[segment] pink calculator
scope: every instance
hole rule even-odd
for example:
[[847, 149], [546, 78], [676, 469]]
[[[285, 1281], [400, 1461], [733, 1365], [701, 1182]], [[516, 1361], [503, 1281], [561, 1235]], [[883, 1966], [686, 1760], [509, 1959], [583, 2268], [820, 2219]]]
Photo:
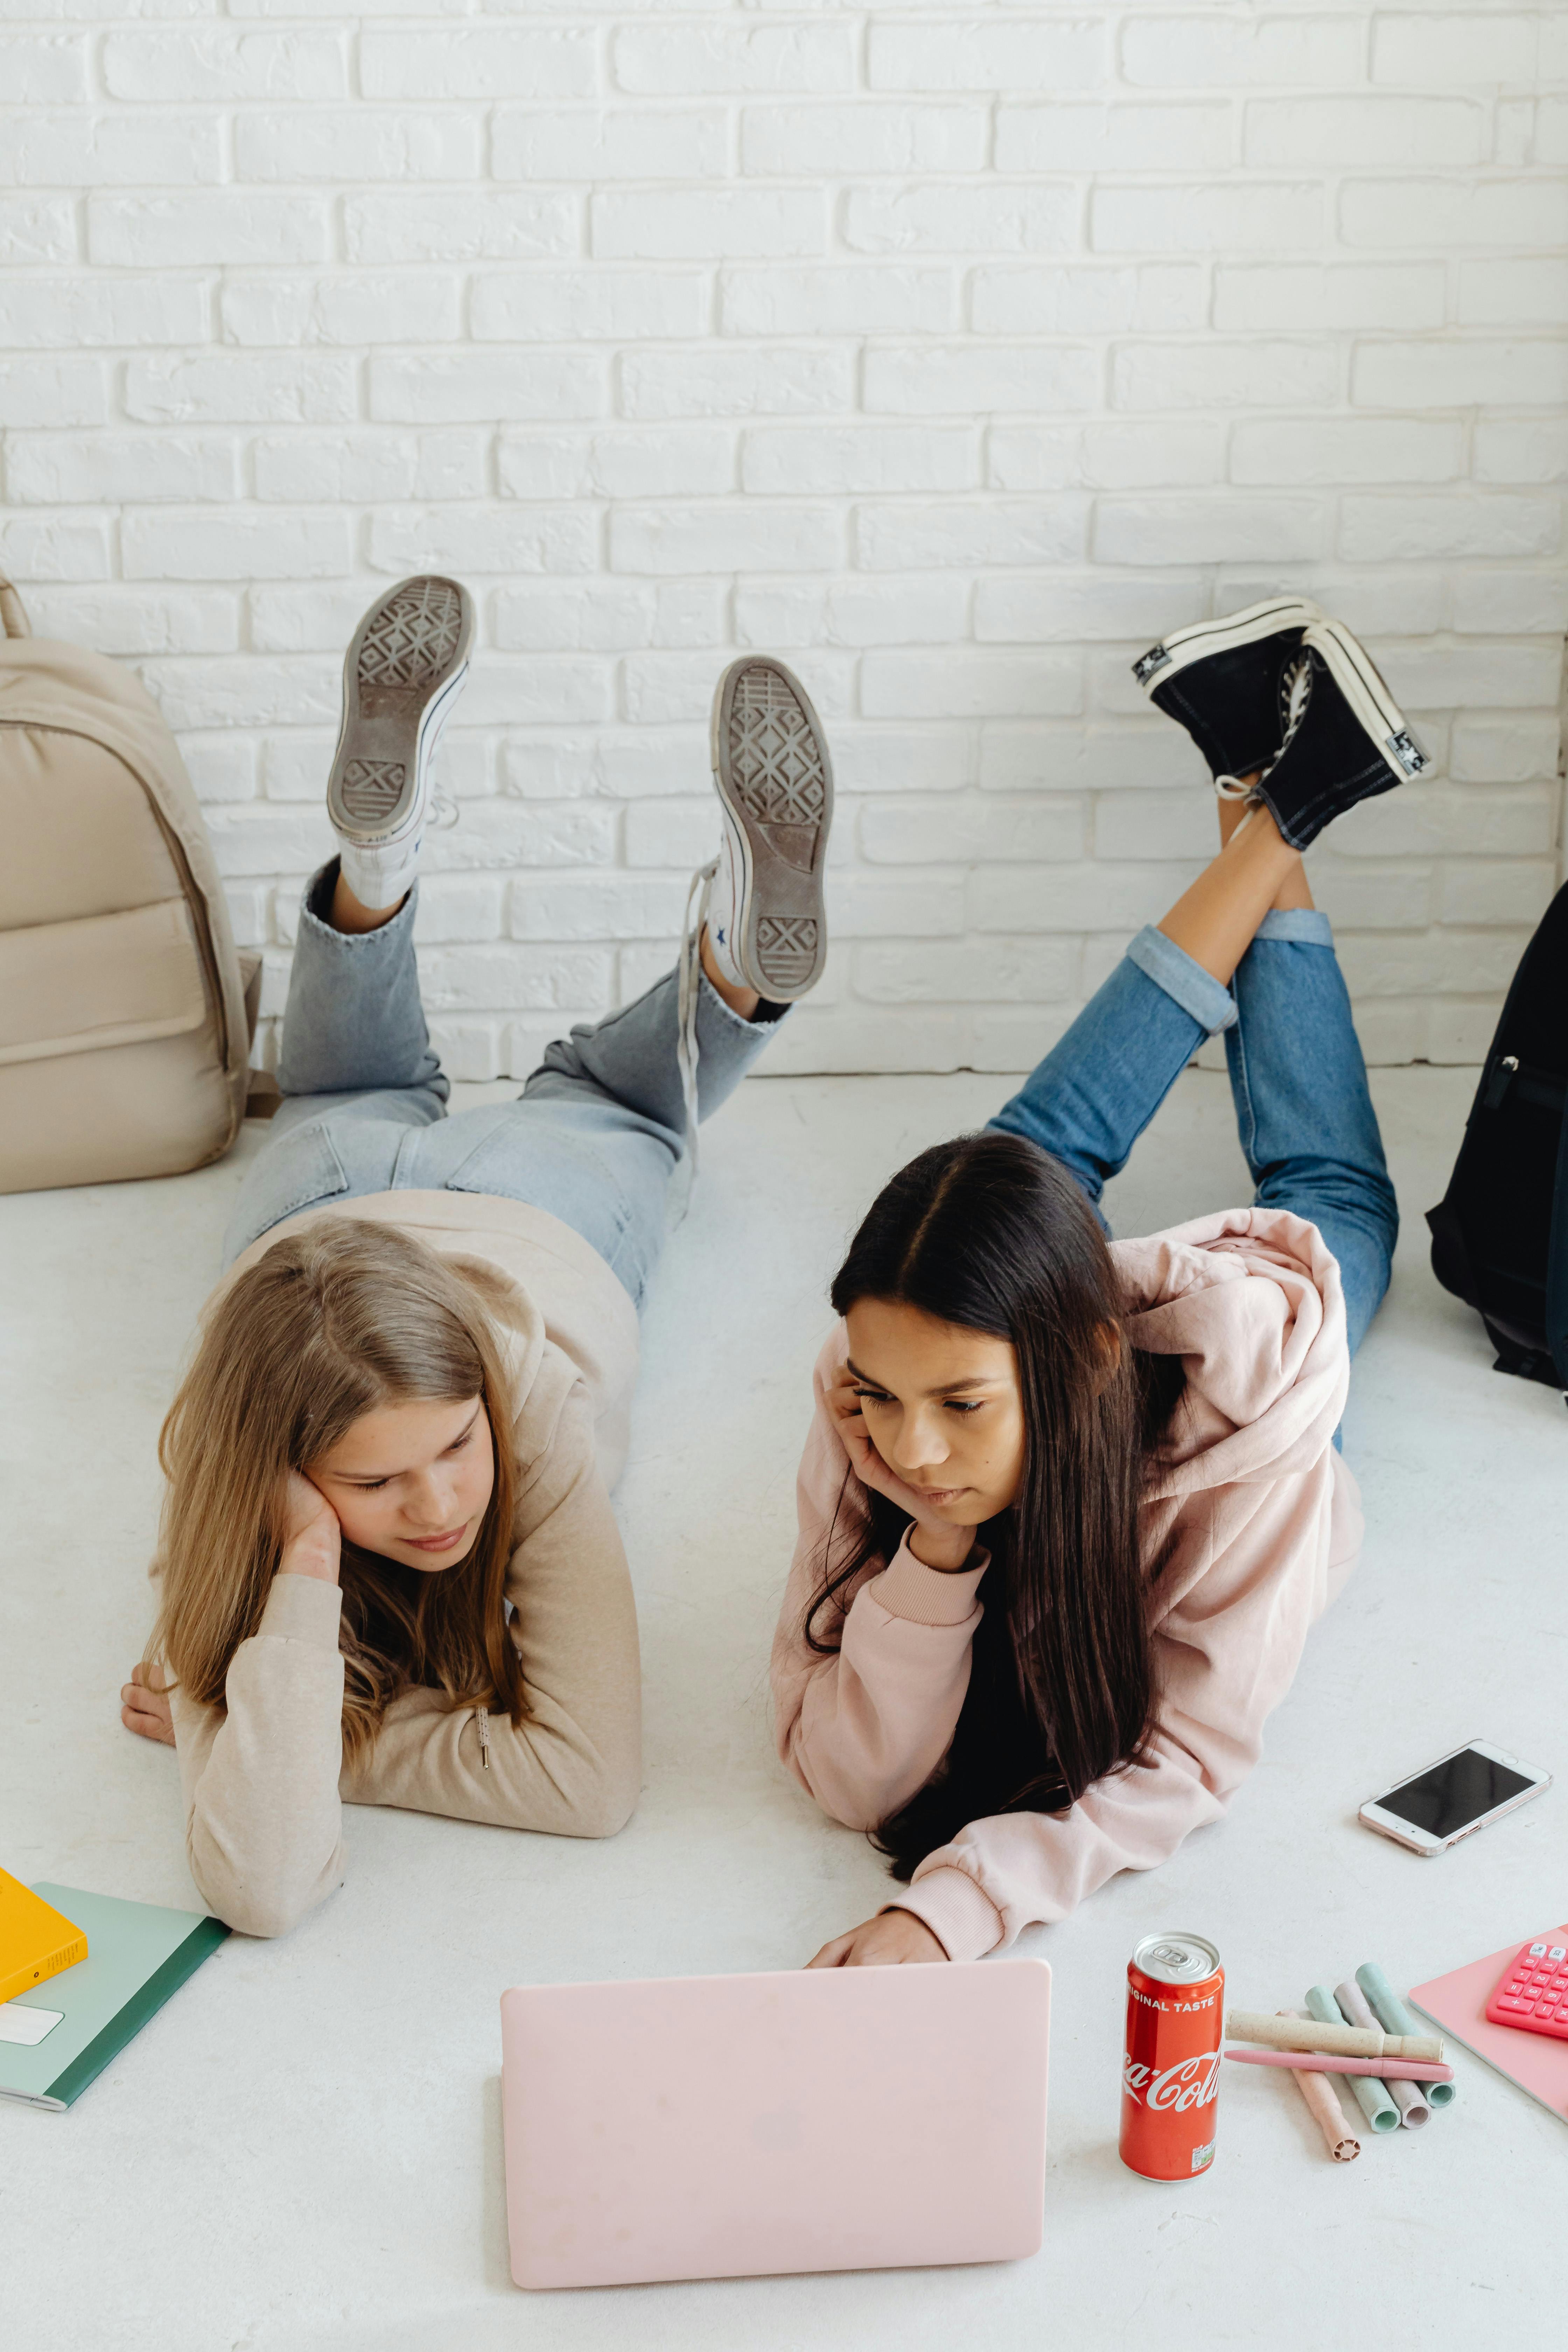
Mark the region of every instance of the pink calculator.
[[1487, 2003], [1484, 2017], [1493, 2024], [1568, 2040], [1568, 1929], [1560, 1927], [1521, 1947], [1499, 1979]]

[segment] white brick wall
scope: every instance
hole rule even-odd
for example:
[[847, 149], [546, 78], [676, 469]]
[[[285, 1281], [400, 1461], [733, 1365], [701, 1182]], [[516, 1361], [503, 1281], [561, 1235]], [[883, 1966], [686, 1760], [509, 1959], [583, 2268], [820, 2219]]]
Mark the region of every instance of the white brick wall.
[[669, 954], [689, 869], [713, 844], [703, 724], [713, 677], [738, 649], [773, 647], [798, 667], [831, 724], [842, 793], [829, 908], [838, 945], [826, 984], [778, 1043], [775, 1068], [1017, 1067], [1038, 1051], [1207, 852], [1214, 819], [1196, 755], [1133, 690], [1127, 664], [1160, 631], [1294, 582], [1363, 632], [1443, 763], [1435, 781], [1363, 807], [1313, 856], [1374, 1059], [1473, 1057], [1558, 866], [1563, 481], [1568, 466], [1568, 33], [1562, 5], [1051, 0], [395, 0], [359, 17], [301, 0], [0, 0], [0, 558], [24, 584], [37, 625], [132, 660], [181, 734], [247, 940], [269, 950], [268, 1013], [279, 1007], [300, 880], [329, 845], [321, 803], [343, 639], [378, 585], [426, 565], [458, 571], [479, 600], [480, 652], [442, 758], [463, 822], [433, 840], [421, 917], [426, 1000], [457, 1075], [524, 1075], [547, 1034], [643, 987]]

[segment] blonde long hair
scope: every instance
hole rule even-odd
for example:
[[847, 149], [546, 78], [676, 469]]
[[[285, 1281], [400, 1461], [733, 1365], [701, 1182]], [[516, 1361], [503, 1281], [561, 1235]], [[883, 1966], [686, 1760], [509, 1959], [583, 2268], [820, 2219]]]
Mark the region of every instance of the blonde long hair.
[[477, 1283], [405, 1232], [368, 1221], [331, 1216], [277, 1243], [223, 1294], [205, 1320], [196, 1353], [162, 1428], [158, 1455], [167, 1481], [157, 1567], [162, 1604], [148, 1652], [194, 1700], [222, 1708], [227, 1668], [238, 1646], [257, 1633], [282, 1548], [287, 1475], [322, 1458], [366, 1411], [407, 1402], [482, 1399], [493, 1438], [494, 1488], [468, 1559], [441, 1573], [425, 1574], [343, 1542], [340, 1645], [345, 1663], [343, 1750], [351, 1766], [364, 1759], [391, 1699], [415, 1685], [441, 1688], [454, 1706], [483, 1704], [520, 1723], [527, 1714], [521, 1664], [505, 1623], [504, 1590], [511, 1543], [514, 1468], [508, 1391], [500, 1347]]

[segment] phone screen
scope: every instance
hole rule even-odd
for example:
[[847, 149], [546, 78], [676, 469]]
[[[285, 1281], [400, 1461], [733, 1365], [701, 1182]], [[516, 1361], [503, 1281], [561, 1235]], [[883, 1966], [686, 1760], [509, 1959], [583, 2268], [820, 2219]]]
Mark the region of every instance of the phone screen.
[[1377, 1801], [1382, 1809], [1440, 1839], [1448, 1837], [1534, 1784], [1527, 1777], [1468, 1747], [1447, 1758]]

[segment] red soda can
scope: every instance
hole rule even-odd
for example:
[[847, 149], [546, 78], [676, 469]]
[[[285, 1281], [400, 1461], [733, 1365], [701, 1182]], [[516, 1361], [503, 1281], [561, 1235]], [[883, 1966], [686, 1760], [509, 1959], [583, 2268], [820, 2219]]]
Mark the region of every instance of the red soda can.
[[1136, 2172], [1155, 2179], [1184, 2179], [1207, 2169], [1214, 2158], [1223, 2016], [1224, 1973], [1215, 1946], [1199, 1936], [1180, 1932], [1152, 1936], [1140, 1942], [1129, 1964], [1120, 2142], [1121, 2160]]

